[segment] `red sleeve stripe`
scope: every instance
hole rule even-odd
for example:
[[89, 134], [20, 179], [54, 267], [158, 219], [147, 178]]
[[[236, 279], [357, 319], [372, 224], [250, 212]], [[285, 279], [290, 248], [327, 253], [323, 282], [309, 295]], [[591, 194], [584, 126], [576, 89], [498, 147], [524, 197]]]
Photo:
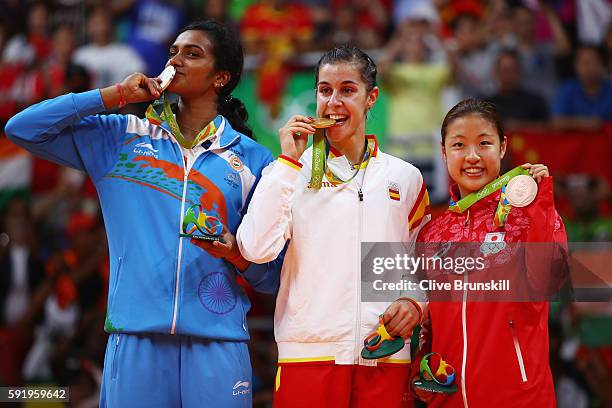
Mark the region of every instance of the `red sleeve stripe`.
[[278, 158], [278, 161], [287, 165], [299, 171], [301, 170], [302, 166], [302, 164], [298, 161], [288, 156], [284, 155], [280, 155]]
[[[411, 220], [419, 208], [423, 199], [423, 197], [427, 194], [427, 190], [425, 184], [423, 180], [422, 185], [417, 198], [412, 208], [408, 218]], [[427, 196], [427, 206], [429, 206], [429, 202], [428, 195]]]

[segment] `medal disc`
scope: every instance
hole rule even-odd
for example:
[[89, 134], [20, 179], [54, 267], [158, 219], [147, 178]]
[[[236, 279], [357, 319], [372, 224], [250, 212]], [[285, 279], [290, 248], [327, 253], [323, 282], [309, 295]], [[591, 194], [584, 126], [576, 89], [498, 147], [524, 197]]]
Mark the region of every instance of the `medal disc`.
[[160, 86], [163, 92], [165, 90], [173, 79], [176, 73], [176, 70], [173, 65], [169, 65], [160, 73], [158, 77], [161, 81]]
[[314, 118], [314, 120], [309, 124], [312, 126], [317, 129], [330, 127], [336, 124], [336, 122], [334, 119], [326, 118]]
[[508, 203], [514, 207], [524, 207], [529, 205], [535, 198], [537, 194], [538, 188], [536, 181], [531, 176], [525, 175], [518, 175], [510, 180], [507, 185], [505, 192]]

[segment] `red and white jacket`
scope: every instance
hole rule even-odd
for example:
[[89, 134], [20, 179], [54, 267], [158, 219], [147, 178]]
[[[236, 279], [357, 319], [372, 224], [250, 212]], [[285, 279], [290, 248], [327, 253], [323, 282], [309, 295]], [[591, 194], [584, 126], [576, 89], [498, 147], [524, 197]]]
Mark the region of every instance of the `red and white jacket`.
[[[458, 391], [452, 395], [436, 394], [429, 407], [552, 407], [556, 406], [553, 382], [549, 366], [548, 303], [539, 301], [519, 302], [481, 302], [470, 300], [471, 292], [463, 290], [457, 302], [429, 302], [429, 323], [430, 347], [455, 368]], [[548, 266], [547, 272], [554, 275], [566, 265], [567, 239], [564, 226], [554, 207], [552, 177], [546, 177], [541, 182], [536, 200], [527, 207], [512, 209], [504, 227], [496, 227], [493, 222], [500, 195], [499, 191], [479, 201], [462, 213], [447, 211], [424, 227], [417, 240], [423, 243], [464, 242], [477, 243], [475, 247], [497, 232], [503, 233], [506, 244], [521, 242], [557, 243], [553, 254], [544, 258], [528, 253], [535, 248], [525, 247], [520, 259], [512, 258], [503, 272], [513, 276], [524, 275], [529, 284], [536, 286], [541, 283], [543, 258]], [[455, 185], [450, 194], [457, 197]], [[461, 279], [472, 279], [467, 272]], [[507, 249], [517, 247], [508, 244]]]

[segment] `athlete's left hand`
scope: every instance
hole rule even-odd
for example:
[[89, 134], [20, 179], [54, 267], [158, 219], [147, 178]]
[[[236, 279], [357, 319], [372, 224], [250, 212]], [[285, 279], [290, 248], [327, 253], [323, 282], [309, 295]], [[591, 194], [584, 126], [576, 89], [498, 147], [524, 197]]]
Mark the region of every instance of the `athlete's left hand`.
[[540, 183], [543, 178], [549, 176], [549, 172], [548, 167], [542, 164], [534, 164], [526, 163], [521, 166], [522, 167], [529, 170], [530, 175], [538, 182], [536, 183]]
[[242, 271], [248, 267], [250, 263], [243, 258], [239, 250], [235, 236], [229, 231], [225, 225], [223, 227], [222, 238], [224, 242], [216, 241], [210, 242], [192, 238], [191, 243], [208, 252], [212, 256], [216, 258], [224, 258]]
[[400, 336], [405, 339], [410, 338], [415, 327], [419, 323], [420, 313], [416, 306], [408, 300], [400, 299], [394, 302], [388, 307], [383, 316], [385, 327], [390, 335], [397, 337]]

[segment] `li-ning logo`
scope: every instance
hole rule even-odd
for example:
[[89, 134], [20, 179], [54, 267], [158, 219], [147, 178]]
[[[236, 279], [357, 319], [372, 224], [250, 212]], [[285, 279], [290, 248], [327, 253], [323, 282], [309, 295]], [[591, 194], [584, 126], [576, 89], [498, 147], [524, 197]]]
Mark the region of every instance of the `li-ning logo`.
[[249, 382], [245, 381], [239, 381], [234, 385], [232, 393], [235, 396], [241, 395], [245, 395], [250, 393], [249, 384], [250, 386]]
[[154, 153], [159, 153], [159, 150], [154, 149], [152, 145], [149, 143], [142, 142], [137, 144], [136, 144], [134, 149], [133, 152], [144, 156], [151, 156], [155, 158], [156, 159], [158, 159], [158, 155]]

